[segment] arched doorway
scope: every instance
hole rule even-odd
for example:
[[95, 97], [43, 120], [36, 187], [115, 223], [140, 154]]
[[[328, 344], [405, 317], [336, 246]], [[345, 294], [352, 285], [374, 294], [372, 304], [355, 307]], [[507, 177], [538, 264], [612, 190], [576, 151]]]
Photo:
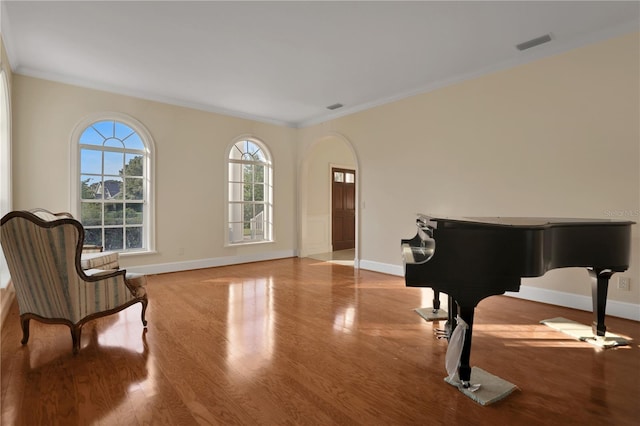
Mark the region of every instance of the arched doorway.
[[[358, 252], [358, 162], [354, 151], [347, 139], [340, 135], [334, 134], [317, 139], [308, 147], [301, 164], [300, 177], [300, 240], [300, 257], [311, 257], [316, 259], [357, 266]], [[349, 231], [353, 231], [353, 237], [348, 236]], [[348, 243], [352, 238], [352, 244]]]

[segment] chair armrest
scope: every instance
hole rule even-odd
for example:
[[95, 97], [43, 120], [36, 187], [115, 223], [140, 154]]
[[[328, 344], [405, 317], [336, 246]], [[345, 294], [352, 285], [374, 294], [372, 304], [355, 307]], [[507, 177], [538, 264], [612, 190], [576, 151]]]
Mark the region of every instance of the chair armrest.
[[84, 253], [81, 254], [81, 268], [84, 270], [98, 269], [107, 270], [119, 269], [119, 256], [118, 252], [96, 252]]
[[[146, 282], [147, 284], [146, 274], [128, 273], [124, 270], [115, 271], [111, 270], [92, 269], [84, 271], [88, 282], [95, 282], [108, 279], [118, 275], [124, 275], [124, 284], [129, 290], [134, 297], [144, 297], [146, 294]], [[105, 282], [106, 285], [117, 285], [113, 283], [109, 283]]]
[[94, 268], [90, 268], [92, 269], [82, 270], [80, 276], [81, 280], [89, 282], [94, 282], [109, 278], [126, 275], [126, 270], [122, 269], [113, 269], [109, 270]]

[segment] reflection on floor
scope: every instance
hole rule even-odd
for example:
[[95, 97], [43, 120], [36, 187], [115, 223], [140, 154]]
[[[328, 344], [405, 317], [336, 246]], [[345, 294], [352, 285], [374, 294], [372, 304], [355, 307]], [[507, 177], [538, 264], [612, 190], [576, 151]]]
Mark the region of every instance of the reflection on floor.
[[338, 264], [350, 266], [354, 266], [355, 249], [348, 249], [346, 250], [341, 250], [332, 252], [324, 253], [312, 254], [307, 257], [314, 259], [328, 262]]

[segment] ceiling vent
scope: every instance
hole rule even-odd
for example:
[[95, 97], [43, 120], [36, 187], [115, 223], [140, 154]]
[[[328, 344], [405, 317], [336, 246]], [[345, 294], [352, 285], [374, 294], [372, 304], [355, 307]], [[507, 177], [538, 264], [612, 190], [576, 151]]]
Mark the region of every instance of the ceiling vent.
[[548, 42], [552, 40], [551, 34], [545, 34], [545, 35], [532, 39], [516, 45], [516, 48], [521, 51], [523, 51], [531, 48]]
[[327, 109], [332, 110], [338, 109], [344, 106], [342, 105], [344, 104], [336, 103], [332, 105], [326, 107]]

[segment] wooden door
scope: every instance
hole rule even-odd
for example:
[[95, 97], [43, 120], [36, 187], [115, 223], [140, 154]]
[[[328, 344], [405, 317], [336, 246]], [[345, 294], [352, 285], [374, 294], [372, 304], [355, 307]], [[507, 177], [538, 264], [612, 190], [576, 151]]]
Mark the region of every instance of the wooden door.
[[332, 246], [334, 251], [355, 248], [355, 212], [356, 208], [355, 197], [355, 170], [336, 168], [332, 168]]

